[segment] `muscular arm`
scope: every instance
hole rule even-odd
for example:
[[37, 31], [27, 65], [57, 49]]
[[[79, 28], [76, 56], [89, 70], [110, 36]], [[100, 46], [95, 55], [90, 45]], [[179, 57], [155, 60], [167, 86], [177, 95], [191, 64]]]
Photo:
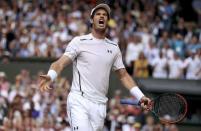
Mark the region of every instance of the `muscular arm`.
[[71, 63], [71, 59], [68, 57], [64, 55], [62, 56], [56, 61], [52, 63], [48, 72], [48, 74], [50, 70], [51, 71], [54, 73], [52, 74], [53, 76], [51, 79], [50, 74], [42, 75], [40, 75], [40, 80], [39, 87], [41, 91], [47, 91], [53, 89], [49, 87], [49, 85], [51, 81], [52, 79], [52, 81], [56, 78], [57, 74], [60, 74], [62, 70], [63, 70], [65, 66], [69, 65]]
[[130, 93], [138, 99], [136, 100], [139, 100], [141, 104], [140, 104], [142, 108], [147, 109], [148, 109], [151, 102], [151, 100], [147, 97], [143, 95], [143, 94], [137, 86], [135, 82], [129, 74], [127, 73], [126, 69], [123, 68], [116, 71], [116, 72], [121, 82], [124, 86], [125, 87], [129, 90], [130, 90]]
[[69, 65], [72, 61], [71, 60], [68, 56], [62, 55], [64, 56], [62, 56], [56, 61], [51, 64], [50, 69], [51, 71], [51, 69], [57, 72], [57, 74], [60, 74], [62, 70], [63, 70], [65, 66]]
[[124, 87], [125, 87], [130, 90], [131, 88], [137, 86], [135, 82], [132, 78], [127, 72], [126, 69], [123, 68], [116, 71], [116, 72], [120, 80]]

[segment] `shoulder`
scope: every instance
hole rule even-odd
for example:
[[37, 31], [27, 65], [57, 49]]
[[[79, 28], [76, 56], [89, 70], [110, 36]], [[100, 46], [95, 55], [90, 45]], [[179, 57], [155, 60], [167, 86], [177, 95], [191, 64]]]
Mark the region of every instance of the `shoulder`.
[[91, 40], [92, 40], [92, 37], [89, 35], [82, 35], [80, 36], [76, 36], [72, 39], [70, 43], [74, 43], [78, 44], [84, 41]]
[[113, 45], [117, 47], [118, 47], [118, 44], [117, 43], [113, 41], [108, 39], [107, 37], [105, 40], [107, 44]]
[[89, 34], [85, 35], [83, 35], [75, 37], [78, 41], [82, 41], [93, 40], [93, 37]]

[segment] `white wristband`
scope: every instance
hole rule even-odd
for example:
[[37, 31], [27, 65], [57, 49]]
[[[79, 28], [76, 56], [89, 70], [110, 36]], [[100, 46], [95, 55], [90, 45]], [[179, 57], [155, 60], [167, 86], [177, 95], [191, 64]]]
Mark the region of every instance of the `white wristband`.
[[139, 102], [141, 99], [144, 95], [141, 91], [136, 85], [135, 87], [134, 87], [130, 89], [130, 92]]
[[50, 75], [51, 81], [54, 81], [57, 77], [57, 72], [54, 70], [50, 69], [47, 74], [49, 77]]

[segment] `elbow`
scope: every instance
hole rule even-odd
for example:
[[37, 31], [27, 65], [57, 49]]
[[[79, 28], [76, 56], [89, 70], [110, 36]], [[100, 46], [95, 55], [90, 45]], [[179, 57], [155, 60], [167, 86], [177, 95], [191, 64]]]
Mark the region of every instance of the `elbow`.
[[126, 72], [122, 72], [122, 74], [120, 76], [120, 80], [126, 79], [131, 76]]

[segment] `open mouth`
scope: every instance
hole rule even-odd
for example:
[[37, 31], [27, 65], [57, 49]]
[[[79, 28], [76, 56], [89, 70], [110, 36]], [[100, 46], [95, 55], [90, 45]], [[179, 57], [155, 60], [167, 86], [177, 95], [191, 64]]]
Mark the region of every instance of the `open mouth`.
[[104, 20], [102, 19], [99, 20], [99, 25], [104, 26]]

